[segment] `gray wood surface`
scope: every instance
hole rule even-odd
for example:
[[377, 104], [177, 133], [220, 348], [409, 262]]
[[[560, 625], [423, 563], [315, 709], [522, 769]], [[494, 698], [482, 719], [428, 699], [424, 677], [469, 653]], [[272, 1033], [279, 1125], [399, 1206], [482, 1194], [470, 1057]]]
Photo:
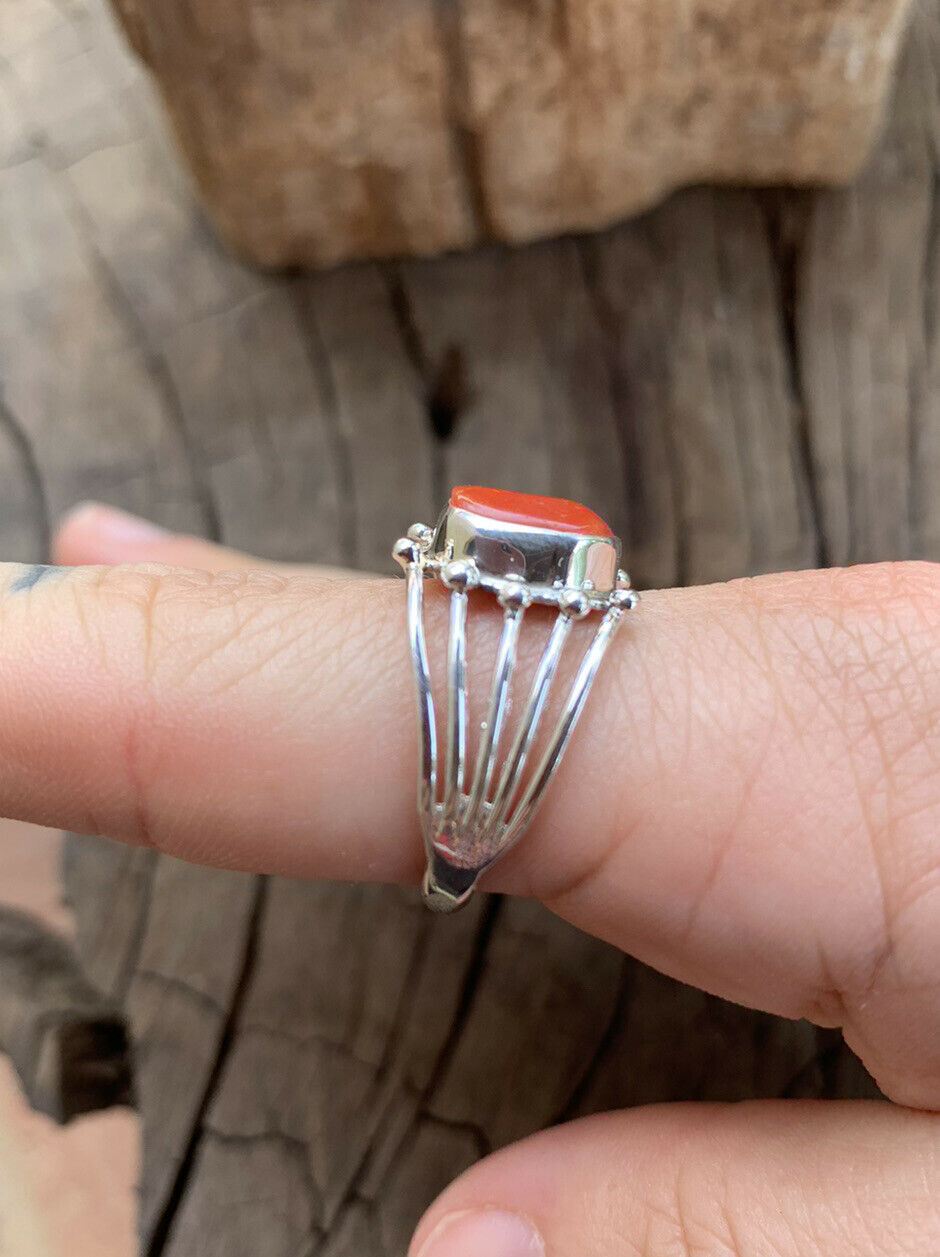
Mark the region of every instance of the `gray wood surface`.
[[[451, 481], [479, 481], [588, 499], [623, 535], [638, 584], [708, 581], [778, 568], [940, 554], [940, 334], [936, 198], [940, 27], [935, 0], [917, 11], [883, 141], [862, 178], [847, 191], [811, 193], [693, 190], [602, 236], [416, 263], [362, 266], [312, 278], [259, 276], [225, 257], [206, 230], [139, 71], [118, 41], [99, 0], [16, 0], [0, 18], [0, 544], [7, 558], [40, 559], [55, 514], [90, 495], [276, 558], [328, 559], [389, 571], [388, 544], [407, 523], [433, 514]], [[483, 901], [454, 921], [428, 917], [408, 890], [300, 884], [203, 871], [85, 840], [72, 848], [66, 874], [83, 959], [96, 983], [124, 1005], [133, 1031], [144, 1142], [140, 1248], [151, 1257], [398, 1257], [423, 1207], [451, 1177], [485, 1151], [561, 1117], [656, 1099], [868, 1094], [872, 1086], [835, 1034], [741, 1010], [662, 978], [522, 902]]]
[[130, 1101], [131, 1076], [128, 1039], [123, 1015], [115, 1002], [104, 997], [89, 981], [67, 941], [47, 926], [22, 911], [0, 907], [0, 1049], [8, 1055], [17, 1072], [23, 1090], [31, 1106], [61, 1123], [92, 1110]]

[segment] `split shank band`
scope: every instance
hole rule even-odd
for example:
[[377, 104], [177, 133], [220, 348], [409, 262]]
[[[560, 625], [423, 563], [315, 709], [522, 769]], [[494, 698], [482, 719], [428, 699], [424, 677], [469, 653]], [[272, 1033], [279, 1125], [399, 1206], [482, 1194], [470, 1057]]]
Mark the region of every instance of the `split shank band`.
[[[427, 859], [423, 888], [426, 904], [435, 911], [450, 912], [467, 902], [481, 873], [520, 839], [542, 800], [572, 734], [604, 655], [625, 612], [637, 604], [637, 596], [619, 565], [621, 545], [604, 522], [589, 509], [565, 500], [462, 485], [454, 489], [436, 527], [415, 523], [392, 551], [406, 573], [408, 633], [413, 667], [419, 741], [418, 813]], [[467, 623], [473, 590], [497, 599], [503, 610], [503, 622], [486, 709], [475, 749], [468, 746]], [[437, 578], [450, 592], [450, 617], [446, 661], [446, 742], [441, 773], [437, 727], [424, 622], [424, 580]], [[526, 610], [535, 603], [555, 608], [558, 613], [514, 729], [507, 728], [519, 638]], [[596, 615], [599, 620], [551, 732], [536, 745], [543, 714], [574, 622]]]

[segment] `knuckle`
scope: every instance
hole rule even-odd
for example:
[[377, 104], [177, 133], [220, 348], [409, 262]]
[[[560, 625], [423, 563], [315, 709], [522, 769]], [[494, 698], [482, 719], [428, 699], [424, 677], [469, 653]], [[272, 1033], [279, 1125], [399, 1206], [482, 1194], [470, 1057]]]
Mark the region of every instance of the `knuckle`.
[[933, 618], [940, 616], [940, 564], [921, 560], [905, 560], [829, 570], [817, 574], [825, 587], [824, 598], [847, 609], [856, 608], [888, 609], [903, 612], [905, 607]]
[[135, 604], [143, 684], [148, 688], [196, 694], [202, 702], [211, 701], [245, 686], [262, 682], [275, 694], [289, 693], [294, 700], [313, 700], [331, 677], [342, 676], [346, 701], [353, 701], [360, 670], [367, 685], [371, 670], [356, 668], [357, 661], [400, 645], [401, 633], [385, 629], [384, 617], [395, 609], [388, 600], [363, 597], [362, 590], [346, 582], [277, 573], [262, 569], [220, 573], [185, 572], [157, 569], [139, 571], [123, 595]]
[[879, 614], [867, 621], [861, 636], [861, 667], [843, 671], [849, 702], [854, 700], [855, 720], [846, 722], [849, 736], [856, 730], [858, 742], [849, 748], [858, 763], [859, 805], [876, 869], [884, 931], [881, 953], [875, 957], [865, 984], [869, 990], [888, 972], [899, 985], [910, 980], [902, 953], [918, 954], [918, 947], [901, 947], [908, 922], [928, 919], [912, 910], [936, 891], [940, 875], [940, 849], [934, 840], [940, 813], [940, 588], [934, 564], [901, 564], [891, 575], [892, 587]]
[[812, 764], [810, 781], [831, 799], [833, 822], [850, 835], [859, 858], [851, 892], [854, 908], [820, 924], [818, 986], [804, 1011], [814, 1021], [851, 1027], [869, 1006], [897, 1007], [896, 998], [919, 998], [935, 977], [924, 969], [940, 942], [940, 847], [935, 840], [940, 818], [940, 565], [912, 560], [782, 578], [770, 585], [757, 580], [737, 586], [761, 628], [764, 660], [786, 683], [787, 710], [796, 745], [805, 745], [818, 760]]
[[280, 650], [293, 635], [289, 626], [297, 599], [283, 596], [287, 579], [266, 573], [215, 574], [174, 570], [157, 565], [92, 570], [76, 587], [75, 597], [90, 635], [101, 638], [103, 655], [117, 695], [112, 733], [115, 768], [121, 773], [126, 808], [119, 829], [140, 844], [160, 848], [167, 846], [165, 792], [160, 780], [178, 760], [181, 727], [226, 689], [238, 686]]
[[825, 668], [813, 678], [821, 713], [825, 713], [843, 765], [841, 811], [856, 832], [861, 855], [856, 887], [866, 906], [866, 944], [827, 929], [828, 942], [821, 946], [821, 987], [807, 1015], [825, 1024], [840, 1024], [852, 1033], [870, 1067], [878, 1059], [868, 1034], [858, 1027], [870, 1027], [878, 1021], [878, 1010], [897, 1009], [899, 997], [911, 1011], [937, 981], [927, 962], [940, 944], [940, 847], [935, 840], [940, 818], [940, 564], [912, 562], [887, 564], [829, 574], [813, 643]]
[[289, 578], [266, 572], [241, 571], [228, 573], [155, 573], [132, 592], [139, 618], [138, 629], [144, 681], [154, 687], [196, 690], [204, 699], [250, 679], [296, 644], [300, 627], [297, 622], [298, 599], [287, 594]]
[[940, 564], [928, 561], [912, 560], [885, 565], [889, 570], [889, 579], [893, 580], [897, 596], [909, 602], [913, 610], [935, 628], [940, 624]]

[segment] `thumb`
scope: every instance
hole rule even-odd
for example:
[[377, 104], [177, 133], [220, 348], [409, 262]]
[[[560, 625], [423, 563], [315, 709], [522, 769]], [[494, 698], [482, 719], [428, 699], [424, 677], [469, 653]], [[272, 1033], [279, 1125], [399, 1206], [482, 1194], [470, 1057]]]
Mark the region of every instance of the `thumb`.
[[773, 1102], [732, 1105], [669, 1105], [589, 1118], [537, 1135], [478, 1163], [446, 1191], [420, 1224], [408, 1257], [636, 1257], [653, 1253], [701, 1257], [884, 1257], [940, 1253], [940, 1118], [875, 1102]]

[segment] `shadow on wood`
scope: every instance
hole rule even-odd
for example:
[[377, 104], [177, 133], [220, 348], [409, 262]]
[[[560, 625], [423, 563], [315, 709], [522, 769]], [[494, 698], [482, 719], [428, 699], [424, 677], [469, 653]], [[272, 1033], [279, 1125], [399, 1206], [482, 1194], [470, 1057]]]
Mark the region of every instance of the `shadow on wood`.
[[11, 1059], [30, 1104], [60, 1123], [90, 1111], [131, 1101], [131, 1075], [127, 1035], [121, 1011], [94, 989], [83, 975], [69, 943], [23, 912], [0, 908], [0, 1047]]

